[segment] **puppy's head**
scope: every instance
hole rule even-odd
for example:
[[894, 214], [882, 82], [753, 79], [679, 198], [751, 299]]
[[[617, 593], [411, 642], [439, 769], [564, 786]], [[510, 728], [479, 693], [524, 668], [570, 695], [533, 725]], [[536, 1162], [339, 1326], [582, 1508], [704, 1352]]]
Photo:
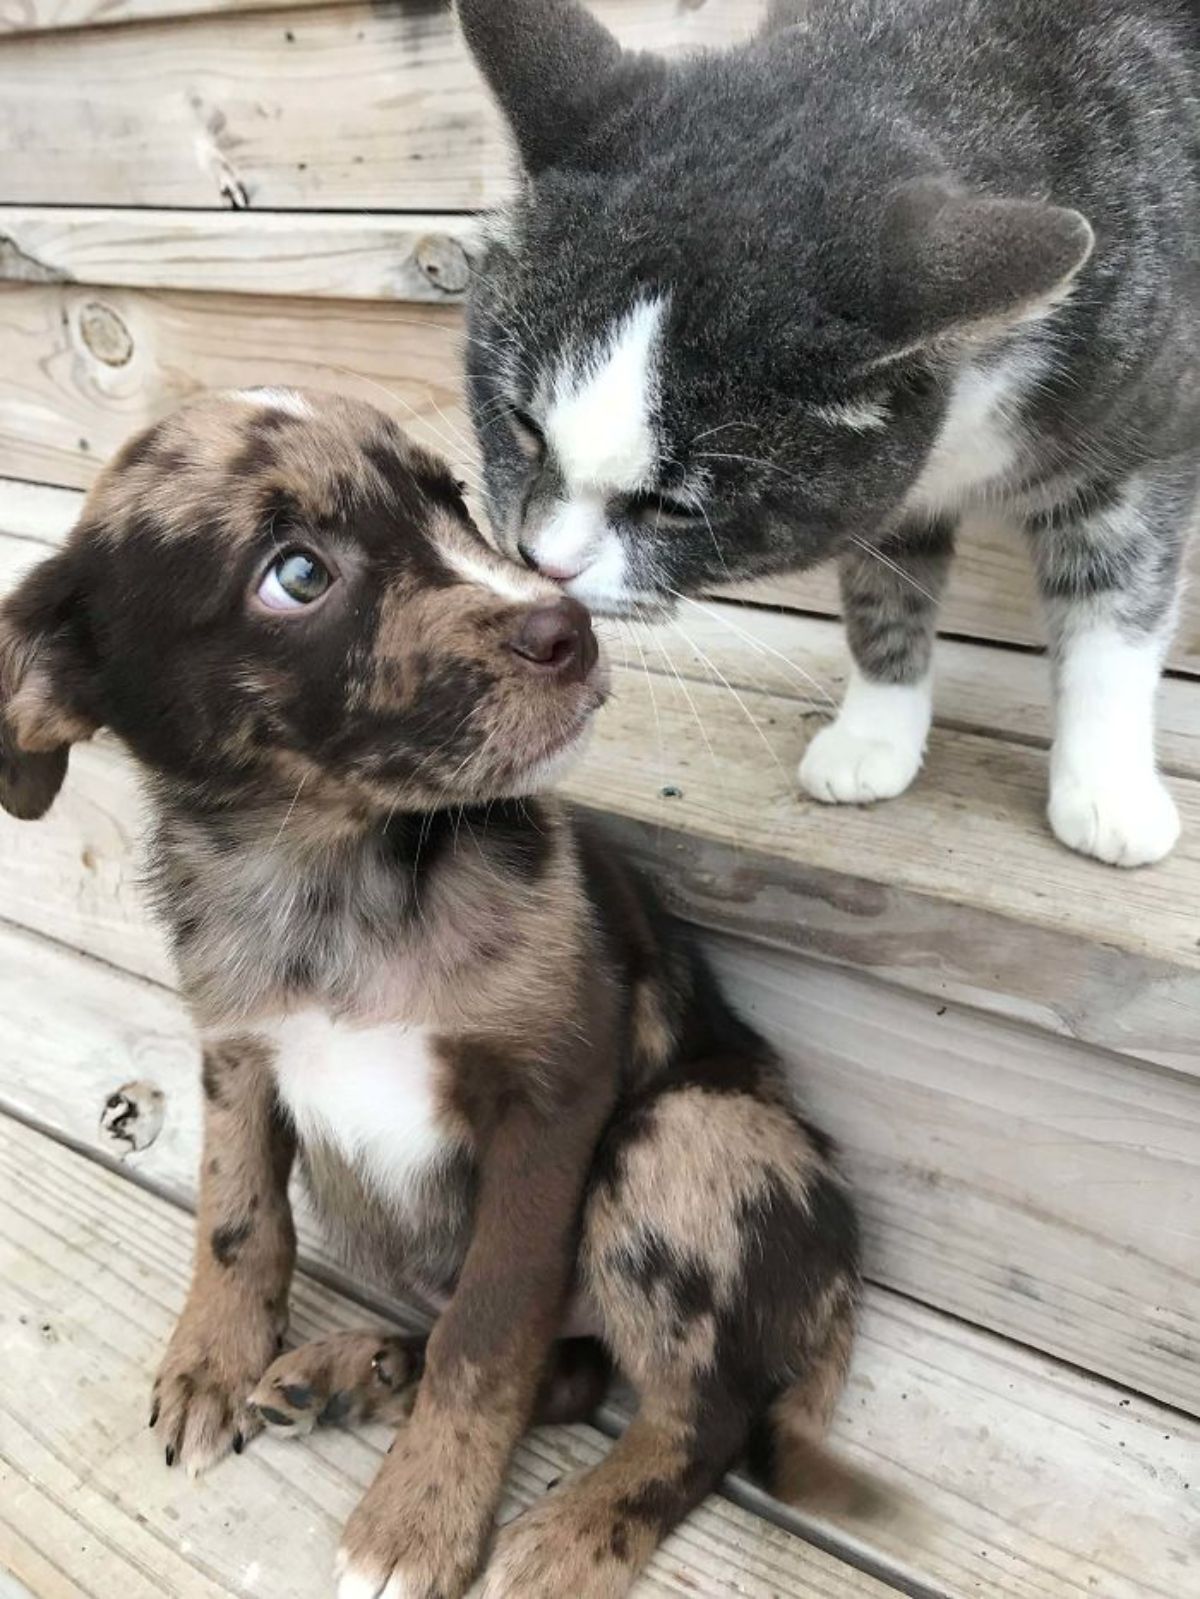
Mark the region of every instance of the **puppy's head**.
[[602, 697], [596, 648], [586, 613], [545, 581], [496, 557], [473, 527], [454, 477], [372, 407], [332, 396], [263, 390], [206, 398], [131, 440], [98, 482], [66, 547], [33, 571], [0, 610], [0, 803], [19, 817], [41, 816], [62, 784], [70, 744], [108, 725], [149, 770], [201, 805], [268, 809], [299, 794], [356, 824], [381, 811], [425, 810], [532, 791], [579, 740]]

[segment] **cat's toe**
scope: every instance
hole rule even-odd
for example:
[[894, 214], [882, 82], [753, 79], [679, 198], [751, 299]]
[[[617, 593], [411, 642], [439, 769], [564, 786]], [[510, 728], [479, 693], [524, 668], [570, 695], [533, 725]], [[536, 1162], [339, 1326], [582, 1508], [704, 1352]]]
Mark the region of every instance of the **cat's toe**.
[[1151, 864], [1167, 856], [1179, 837], [1180, 827], [1179, 813], [1167, 789], [1155, 773], [1110, 774], [1104, 782], [1069, 772], [1056, 773], [1052, 783], [1048, 812], [1051, 828], [1062, 843], [1075, 850], [1114, 865], [1129, 867]]
[[924, 744], [878, 737], [868, 737], [845, 730], [835, 723], [817, 734], [808, 747], [799, 769], [800, 784], [812, 798], [827, 804], [867, 804], [897, 796], [909, 787], [920, 768]]

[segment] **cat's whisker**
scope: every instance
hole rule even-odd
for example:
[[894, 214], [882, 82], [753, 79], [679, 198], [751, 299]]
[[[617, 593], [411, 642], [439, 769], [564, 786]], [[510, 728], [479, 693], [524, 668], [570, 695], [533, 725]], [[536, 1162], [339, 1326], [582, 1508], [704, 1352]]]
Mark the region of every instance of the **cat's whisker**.
[[721, 765], [717, 758], [705, 724], [684, 677], [679, 671], [661, 639], [655, 632], [652, 638], [668, 669], [685, 698], [705, 746], [730, 830], [730, 836], [733, 840], [735, 851], [740, 848], [737, 838], [737, 830]]
[[[407, 410], [415, 421], [425, 427], [448, 450], [453, 454], [464, 447], [474, 456], [474, 444], [466, 434], [455, 426], [431, 397], [429, 402], [442, 418], [448, 427], [452, 428], [457, 437], [449, 437], [434, 426], [410, 400], [377, 380], [349, 368], [331, 365], [331, 369], [366, 384]], [[482, 489], [482, 482], [477, 471], [456, 461], [456, 469], [471, 481], [478, 491]]]
[[853, 534], [848, 536], [851, 543], [864, 552], [872, 556], [935, 606], [939, 603], [938, 597], [923, 586], [902, 567], [866, 541]]
[[791, 671], [820, 697], [836, 713], [838, 707], [836, 699], [811, 673], [765, 641], [758, 639], [723, 614], [672, 588], [667, 588], [668, 592], [679, 602], [687, 605], [726, 628], [759, 653], [777, 660]]
[[672, 619], [670, 625], [695, 653], [707, 669], [727, 690], [759, 738], [773, 763], [790, 785], [791, 777], [783, 765], [770, 741], [738, 691], [706, 653], [690, 636], [676, 620]]
[[693, 436], [689, 443], [689, 447], [708, 437], [727, 430], [738, 428], [757, 429], [757, 424], [747, 421], [730, 421], [703, 430]]
[[628, 636], [631, 640], [638, 654], [650, 697], [655, 726], [659, 757], [659, 780], [660, 800], [662, 789], [666, 787], [666, 749], [660, 712], [651, 673], [640, 640], [628, 624], [624, 624]]

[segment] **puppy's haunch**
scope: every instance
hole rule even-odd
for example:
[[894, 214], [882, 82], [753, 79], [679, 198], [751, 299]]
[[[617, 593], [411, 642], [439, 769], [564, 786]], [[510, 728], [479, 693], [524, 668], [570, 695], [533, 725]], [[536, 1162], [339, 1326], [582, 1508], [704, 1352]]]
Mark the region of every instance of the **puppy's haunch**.
[[[463, 1594], [481, 1564], [509, 1454], [530, 1420], [586, 1414], [615, 1362], [639, 1392], [638, 1418], [601, 1466], [562, 1487], [503, 1532], [488, 1570], [492, 1599], [594, 1599], [624, 1593], [660, 1538], [745, 1453], [790, 1492], [804, 1492], [849, 1360], [858, 1284], [856, 1219], [826, 1139], [799, 1116], [773, 1052], [725, 1004], [699, 956], [601, 836], [538, 791], [580, 744], [606, 688], [587, 614], [541, 578], [500, 561], [472, 526], [454, 479], [372, 408], [327, 396], [252, 390], [197, 403], [132, 441], [99, 481], [67, 546], [36, 569], [0, 611], [0, 800], [17, 815], [42, 815], [64, 778], [70, 743], [109, 726], [141, 765], [155, 817], [151, 876], [202, 1042], [205, 1131], [194, 1283], [155, 1386], [152, 1414], [169, 1462], [200, 1469], [268, 1424], [294, 1434], [324, 1420], [412, 1416], [346, 1530], [339, 1594]], [[296, 1155], [320, 1216], [351, 1264], [445, 1306], [427, 1343], [352, 1335], [276, 1359], [296, 1251], [287, 1184]], [[592, 1339], [554, 1344], [582, 1320]]]

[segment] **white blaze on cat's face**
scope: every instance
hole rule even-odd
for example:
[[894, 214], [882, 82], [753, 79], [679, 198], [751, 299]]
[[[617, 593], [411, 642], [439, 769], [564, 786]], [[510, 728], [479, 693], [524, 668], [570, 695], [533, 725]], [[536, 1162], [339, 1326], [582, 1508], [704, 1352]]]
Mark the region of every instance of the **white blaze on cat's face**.
[[652, 488], [656, 480], [659, 450], [655, 424], [658, 393], [658, 369], [666, 301], [657, 298], [638, 302], [592, 350], [563, 363], [554, 377], [543, 425], [547, 447], [562, 479], [562, 496], [554, 510], [528, 540], [529, 551], [541, 570], [563, 583], [572, 596], [599, 609], [622, 606], [631, 598], [626, 550], [609, 517], [611, 502]]

